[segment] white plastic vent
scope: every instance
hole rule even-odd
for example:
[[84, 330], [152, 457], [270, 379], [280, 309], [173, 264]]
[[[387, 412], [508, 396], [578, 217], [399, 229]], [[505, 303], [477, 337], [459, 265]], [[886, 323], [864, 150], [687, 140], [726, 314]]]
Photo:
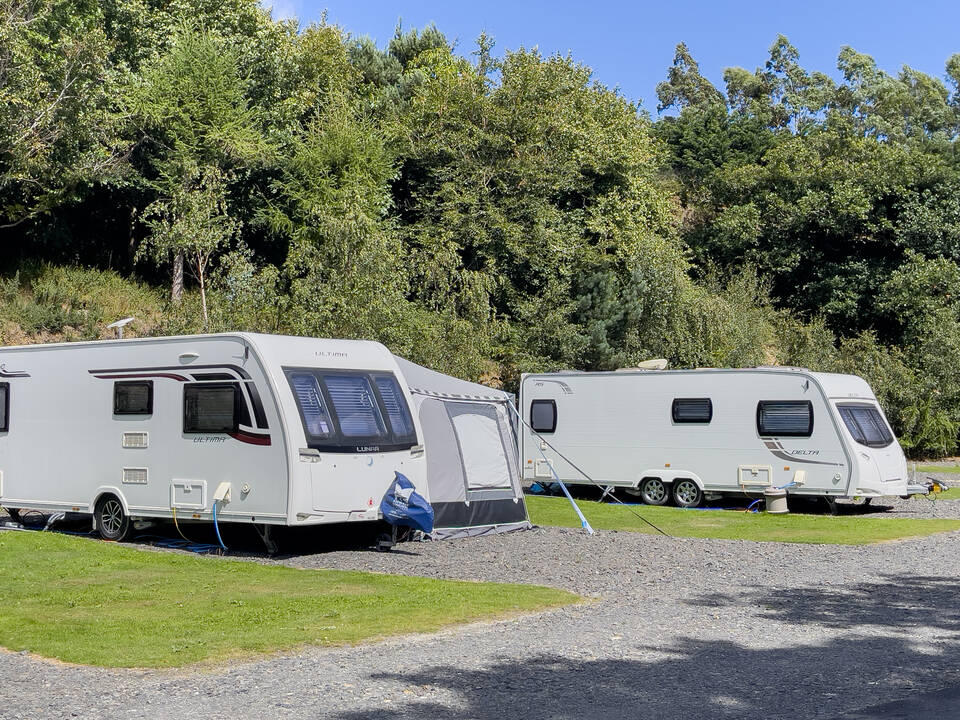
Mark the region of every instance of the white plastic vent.
[[148, 468], [124, 468], [122, 480], [123, 484], [132, 484], [145, 485], [148, 481]]
[[122, 448], [148, 448], [148, 433], [140, 431], [141, 432], [124, 432], [122, 439]]

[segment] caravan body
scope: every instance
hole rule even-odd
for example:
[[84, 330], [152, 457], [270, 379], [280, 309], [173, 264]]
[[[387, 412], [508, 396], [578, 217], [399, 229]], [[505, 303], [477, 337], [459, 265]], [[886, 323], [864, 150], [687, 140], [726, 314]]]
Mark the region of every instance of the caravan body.
[[214, 519], [270, 525], [299, 525], [378, 520], [380, 501], [399, 470], [426, 496], [427, 457], [418, 420], [411, 411], [410, 394], [395, 357], [380, 343], [237, 333], [0, 348], [0, 506], [94, 513], [100, 532], [110, 537], [115, 519], [124, 532], [132, 518]]
[[525, 419], [543, 439], [524, 427], [521, 431], [520, 459], [525, 480], [550, 480], [553, 471], [566, 483], [589, 483], [577, 467], [602, 486], [624, 487], [637, 491], [645, 502], [662, 505], [671, 498], [680, 506], [698, 505], [705, 494], [757, 494], [768, 488], [787, 488], [790, 493], [845, 498], [908, 494], [906, 460], [869, 385], [860, 377], [787, 368], [757, 368], [737, 370], [712, 369], [669, 371], [566, 372], [523, 376], [521, 384], [521, 407]]

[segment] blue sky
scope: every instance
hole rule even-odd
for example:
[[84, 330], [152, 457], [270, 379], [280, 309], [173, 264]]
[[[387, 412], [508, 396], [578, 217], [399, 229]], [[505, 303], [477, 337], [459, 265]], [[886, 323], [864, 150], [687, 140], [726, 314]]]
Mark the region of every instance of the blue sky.
[[677, 42], [686, 42], [704, 74], [721, 88], [723, 68], [738, 65], [752, 70], [766, 61], [767, 50], [777, 34], [783, 32], [798, 49], [803, 66], [836, 75], [836, 57], [844, 44], [873, 56], [884, 70], [894, 73], [904, 64], [942, 78], [947, 57], [960, 51], [960, 0], [917, 2], [791, 0], [786, 2], [683, 0], [652, 2], [541, 2], [490, 0], [469, 3], [433, 0], [398, 0], [391, 2], [352, 0], [262, 0], [264, 5], [274, 7], [274, 16], [297, 17], [304, 23], [319, 19], [326, 9], [328, 20], [356, 35], [369, 35], [382, 46], [389, 40], [399, 19], [405, 27], [421, 27], [433, 21], [457, 46], [458, 52], [469, 55], [481, 30], [495, 37], [496, 51], [537, 46], [546, 54], [570, 52], [575, 59], [593, 68], [595, 78], [634, 100], [642, 99], [644, 107], [656, 114], [655, 85], [665, 77]]

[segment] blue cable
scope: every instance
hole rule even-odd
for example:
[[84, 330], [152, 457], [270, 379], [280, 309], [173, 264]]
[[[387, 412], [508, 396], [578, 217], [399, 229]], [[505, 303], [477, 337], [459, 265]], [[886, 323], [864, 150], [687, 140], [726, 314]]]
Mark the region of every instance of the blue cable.
[[221, 538], [218, 526], [217, 515], [217, 500], [214, 500], [213, 505], [213, 520], [216, 536], [220, 546], [225, 553], [227, 549]]

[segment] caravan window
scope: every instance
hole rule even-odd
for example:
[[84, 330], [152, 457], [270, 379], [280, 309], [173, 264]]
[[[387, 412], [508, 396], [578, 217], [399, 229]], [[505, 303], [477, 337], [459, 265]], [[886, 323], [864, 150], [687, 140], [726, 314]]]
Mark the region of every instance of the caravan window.
[[114, 393], [113, 412], [118, 415], [129, 414], [153, 414], [153, 381], [125, 381], [114, 383]]
[[375, 377], [375, 382], [383, 402], [392, 430], [398, 437], [406, 438], [415, 437], [413, 422], [407, 405], [399, 384], [393, 375]]
[[555, 400], [548, 400], [540, 399], [531, 401], [530, 416], [530, 425], [535, 432], [542, 433], [551, 433], [555, 432], [557, 423], [557, 408]]
[[710, 423], [712, 419], [712, 400], [709, 398], [678, 398], [673, 400], [672, 407], [672, 418], [674, 423]]
[[380, 438], [386, 436], [386, 429], [384, 421], [367, 377], [355, 375], [331, 375], [324, 374], [323, 378], [338, 419], [341, 432], [347, 438]]
[[805, 401], [759, 401], [757, 408], [757, 423], [758, 433], [762, 436], [785, 436], [808, 437], [812, 434], [814, 421], [812, 403]]
[[299, 408], [309, 448], [328, 452], [383, 452], [409, 449], [418, 443], [412, 416], [399, 384], [392, 374], [352, 370], [327, 370], [307, 368], [283, 368]]
[[0, 432], [4, 432], [9, 430], [9, 398], [10, 394], [9, 389], [9, 383], [0, 383]]
[[855, 441], [868, 447], [881, 448], [890, 445], [893, 441], [893, 435], [879, 410], [874, 405], [853, 403], [837, 404], [840, 415]]
[[288, 374], [288, 379], [296, 399], [307, 435], [316, 438], [329, 438], [332, 432], [332, 428], [327, 409], [316, 376], [308, 372], [292, 372]]
[[211, 433], [234, 432], [238, 429], [238, 423], [240, 404], [240, 396], [236, 384], [214, 383], [191, 383], [184, 386], [184, 416], [183, 429], [184, 433]]

